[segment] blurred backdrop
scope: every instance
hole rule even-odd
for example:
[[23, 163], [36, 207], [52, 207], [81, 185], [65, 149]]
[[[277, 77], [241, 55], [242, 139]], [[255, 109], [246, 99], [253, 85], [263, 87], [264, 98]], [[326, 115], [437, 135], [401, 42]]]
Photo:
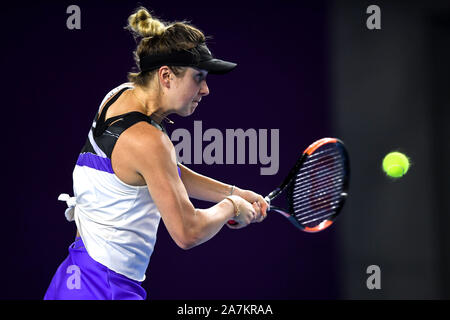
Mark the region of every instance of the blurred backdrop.
[[[449, 168], [449, 131], [448, 127], [450, 99], [448, 87], [450, 36], [450, 14], [448, 1], [402, 1], [377, 1], [381, 14], [381, 30], [368, 30], [361, 14], [373, 2], [361, 1], [342, 2], [337, 0], [330, 8], [331, 34], [331, 95], [330, 104], [334, 129], [349, 147], [352, 164], [352, 176], [351, 195], [338, 231], [340, 297], [363, 299], [431, 299], [450, 298], [450, 240], [447, 230], [449, 223]], [[412, 159], [412, 168], [405, 177], [397, 181], [386, 179], [381, 170], [381, 163], [385, 154], [398, 149]], [[381, 290], [367, 290], [366, 281], [368, 275], [363, 271], [370, 265], [379, 265], [381, 272]]]
[[[165, 21], [188, 20], [211, 37], [208, 43], [213, 55], [238, 63], [237, 69], [225, 76], [208, 76], [209, 94], [190, 118], [170, 117], [175, 123], [167, 126], [169, 134], [180, 128], [187, 129], [194, 137], [194, 121], [201, 122], [202, 130], [217, 129], [225, 135], [227, 129], [279, 131], [279, 142], [267, 146], [280, 163], [274, 175], [261, 175], [262, 162], [251, 163], [247, 153], [244, 164], [188, 164], [196, 172], [266, 195], [283, 179], [298, 156], [312, 141], [327, 136], [339, 137], [347, 144], [351, 159], [350, 195], [339, 220], [330, 228], [319, 234], [301, 233], [280, 215], [274, 214], [261, 223], [239, 230], [224, 229], [210, 241], [188, 251], [178, 248], [161, 222], [156, 245], [143, 285], [151, 299], [450, 299], [450, 237], [445, 229], [449, 224], [449, 163], [448, 128], [450, 95], [447, 87], [449, 70], [450, 6], [444, 1], [396, 1], [394, 5], [388, 1], [273, 1], [212, 3], [177, 1], [96, 1], [56, 1], [9, 3], [2, 8], [0, 23], [3, 46], [1, 56], [4, 121], [2, 166], [5, 184], [2, 199], [4, 215], [1, 235], [5, 250], [0, 267], [3, 288], [0, 299], [41, 299], [57, 267], [66, 257], [77, 228], [64, 217], [65, 203], [56, 200], [60, 193], [72, 193], [72, 171], [100, 102], [108, 91], [127, 80], [125, 75], [134, 69], [133, 52], [137, 44], [125, 27], [132, 11], [142, 4]], [[401, 150], [412, 159], [412, 167], [406, 176], [396, 181], [386, 178], [380, 169], [383, 156], [391, 150]], [[369, 290], [367, 268], [372, 265], [380, 266], [381, 289]], [[67, 7], [75, 4], [81, 9], [80, 29], [69, 29]], [[380, 8], [380, 29], [367, 29], [367, 21], [372, 15], [365, 10], [373, 3]], [[196, 207], [206, 208], [213, 204], [192, 200]], [[204, 139], [202, 149], [210, 143]]]

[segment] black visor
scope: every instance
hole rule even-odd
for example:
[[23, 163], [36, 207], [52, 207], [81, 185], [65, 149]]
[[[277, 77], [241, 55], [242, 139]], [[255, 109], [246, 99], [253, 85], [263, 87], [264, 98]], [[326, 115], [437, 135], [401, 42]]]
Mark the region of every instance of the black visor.
[[[145, 56], [140, 59], [139, 63], [141, 71], [142, 72], [154, 70], [164, 65], [171, 66], [186, 66], [193, 67], [205, 70], [212, 74], [223, 74], [227, 73], [235, 68], [238, 64], [214, 58], [213, 58], [211, 53], [205, 44], [201, 44], [190, 50], [177, 51], [163, 55], [155, 55]], [[196, 50], [198, 54], [194, 54]]]

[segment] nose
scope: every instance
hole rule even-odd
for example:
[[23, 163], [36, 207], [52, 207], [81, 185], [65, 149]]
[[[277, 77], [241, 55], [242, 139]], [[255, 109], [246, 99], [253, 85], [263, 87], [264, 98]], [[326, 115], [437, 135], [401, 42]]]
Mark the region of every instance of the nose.
[[207, 96], [209, 94], [209, 90], [208, 86], [206, 82], [206, 80], [205, 80], [203, 81], [202, 82], [201, 87], [199, 93], [203, 96]]

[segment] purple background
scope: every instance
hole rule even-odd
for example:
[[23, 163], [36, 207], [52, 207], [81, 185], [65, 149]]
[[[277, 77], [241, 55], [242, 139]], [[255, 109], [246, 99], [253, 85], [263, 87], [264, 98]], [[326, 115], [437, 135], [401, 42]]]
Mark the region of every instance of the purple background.
[[[193, 120], [202, 120], [204, 130], [217, 127], [224, 133], [226, 128], [280, 129], [280, 167], [277, 175], [260, 176], [260, 165], [190, 165], [193, 170], [231, 184], [250, 189], [265, 195], [273, 189], [286, 174], [299, 154], [310, 142], [325, 136], [333, 136], [329, 116], [329, 70], [327, 55], [327, 3], [323, 1], [258, 1], [194, 2], [178, 1], [105, 1], [45, 2], [5, 6], [1, 13], [3, 92], [3, 133], [4, 152], [2, 159], [5, 177], [2, 237], [5, 251], [1, 266], [2, 286], [1, 299], [41, 299], [57, 267], [67, 255], [67, 248], [75, 237], [75, 224], [66, 222], [64, 215], [65, 204], [56, 200], [61, 192], [72, 194], [72, 171], [99, 104], [108, 91], [126, 80], [126, 75], [134, 66], [132, 52], [135, 48], [133, 37], [125, 29], [128, 15], [140, 4], [154, 11], [157, 16], [168, 21], [187, 19], [213, 38], [208, 45], [215, 56], [239, 63], [237, 69], [225, 76], [208, 76], [210, 95], [203, 100], [195, 114], [187, 118], [171, 117], [175, 124], [166, 126], [170, 134], [175, 128], [186, 128], [193, 133]], [[317, 236], [300, 232], [280, 215], [272, 214], [265, 222], [236, 231], [225, 228], [212, 240], [188, 251], [178, 248], [170, 237], [161, 221], [157, 241], [144, 284], [150, 299], [300, 299], [307, 298], [332, 299], [339, 296], [337, 277], [337, 252], [334, 244], [335, 226]], [[81, 30], [67, 30], [66, 25], [66, 9], [72, 3], [81, 7]], [[209, 208], [209, 203], [194, 201], [196, 207]]]

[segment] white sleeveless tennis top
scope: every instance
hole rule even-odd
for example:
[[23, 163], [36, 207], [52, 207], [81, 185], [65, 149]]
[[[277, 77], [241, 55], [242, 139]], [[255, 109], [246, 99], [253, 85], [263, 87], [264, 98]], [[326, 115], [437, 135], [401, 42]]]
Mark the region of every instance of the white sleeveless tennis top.
[[[60, 195], [59, 200], [66, 201], [69, 207], [66, 211], [66, 218], [70, 221], [75, 221], [79, 232], [88, 253], [93, 259], [112, 270], [129, 278], [138, 281], [143, 281], [156, 240], [157, 231], [160, 220], [160, 214], [149, 193], [147, 186], [131, 186], [121, 181], [114, 173], [111, 163], [111, 154], [114, 146], [120, 134], [133, 124], [145, 120], [166, 133], [164, 128], [142, 113], [132, 112], [104, 121], [107, 108], [125, 91], [133, 88], [132, 83], [125, 83], [115, 88], [106, 95], [99, 108], [110, 98], [114, 96], [104, 107], [101, 114], [97, 113], [85, 145], [80, 154], [73, 172], [73, 183], [74, 197], [70, 197], [66, 194]], [[118, 118], [122, 119], [109, 126]]]

